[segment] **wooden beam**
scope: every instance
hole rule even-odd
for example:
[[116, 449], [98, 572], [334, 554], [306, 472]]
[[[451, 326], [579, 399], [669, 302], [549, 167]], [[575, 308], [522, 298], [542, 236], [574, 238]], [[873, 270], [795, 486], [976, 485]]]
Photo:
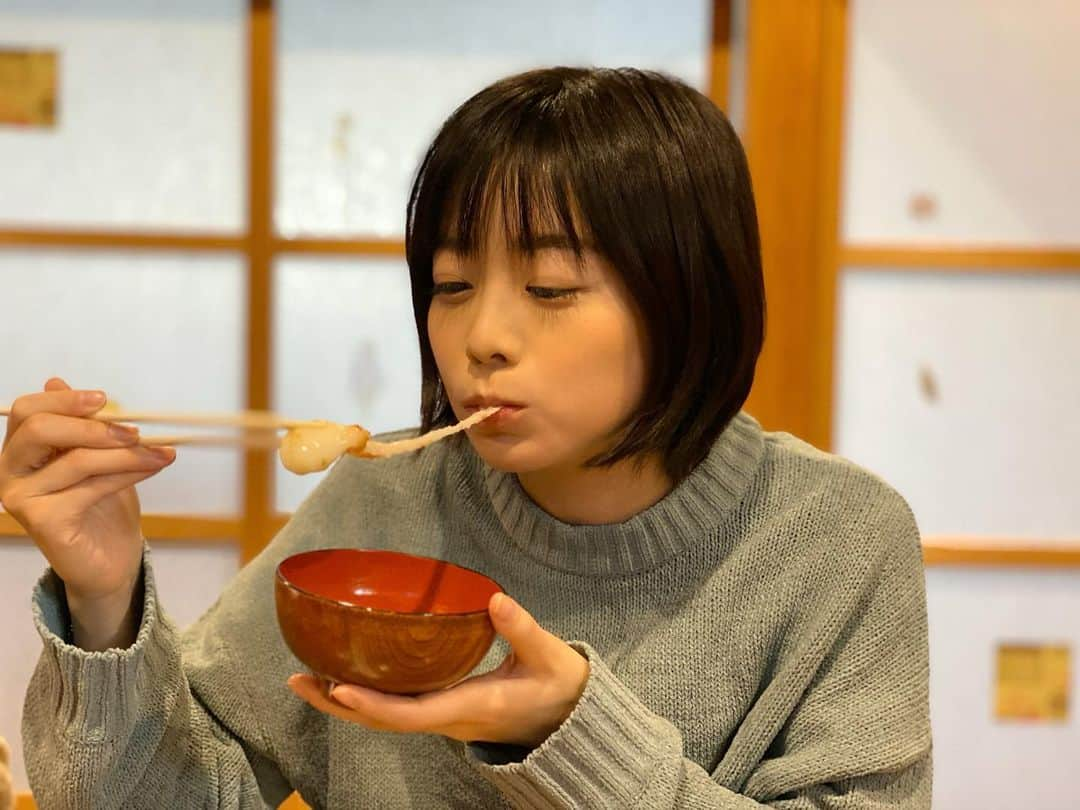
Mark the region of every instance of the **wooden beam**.
[[122, 231], [115, 232], [90, 230], [43, 229], [37, 230], [5, 229], [0, 231], [0, 248], [20, 248], [29, 247], [54, 248], [146, 250], [161, 251], [237, 251], [245, 248], [245, 238], [241, 235], [205, 233], [177, 233]]
[[294, 238], [286, 239], [277, 237], [272, 245], [276, 253], [332, 254], [366, 256], [382, 256], [405, 257], [405, 244], [403, 239], [380, 239], [376, 238], [358, 239]]
[[[236, 518], [203, 517], [197, 516], [158, 514], [142, 515], [141, 523], [143, 534], [152, 541], [161, 540], [191, 541], [200, 543], [215, 542], [230, 544], [239, 542], [244, 530], [244, 522]], [[0, 540], [23, 542], [27, 536], [22, 526], [9, 514], [0, 512]]]
[[144, 536], [150, 539], [181, 539], [201, 542], [216, 541], [224, 543], [238, 543], [243, 534], [244, 522], [236, 518], [191, 517], [180, 515], [145, 515], [140, 519]]
[[947, 538], [925, 538], [923, 544], [923, 557], [925, 566], [962, 566], [1024, 568], [1030, 567], [1051, 568], [1080, 568], [1080, 538], [1072, 545], [1036, 543], [1018, 540], [1008, 544], [987, 540], [973, 541], [969, 537], [961, 542]]
[[846, 5], [842, 0], [749, 0], [747, 118], [745, 139], [754, 185], [761, 233], [768, 309], [768, 332], [755, 383], [747, 408], [769, 429], [787, 430], [826, 450], [831, 446], [832, 364], [835, 314]]
[[826, 0], [823, 5], [820, 134], [818, 153], [819, 167], [817, 221], [817, 259], [813, 307], [816, 318], [814, 338], [810, 343], [812, 376], [808, 409], [807, 440], [825, 450], [832, 447], [833, 408], [839, 273], [839, 251], [841, 235], [843, 124], [846, 101], [847, 5], [845, 0]]
[[1062, 249], [1050, 247], [1015, 248], [1004, 246], [991, 247], [931, 245], [845, 245], [840, 253], [840, 263], [849, 270], [886, 268], [922, 272], [932, 269], [947, 269], [951, 271], [1004, 272], [1014, 273], [1029, 272], [1049, 272], [1080, 273], [1080, 249]]
[[[59, 229], [24, 230], [0, 230], [0, 249], [29, 247], [54, 248], [146, 250], [155, 251], [247, 251], [252, 241], [251, 237], [244, 235], [118, 231], [79, 231]], [[286, 238], [271, 236], [271, 253], [314, 254], [335, 254], [365, 256], [384, 256], [405, 257], [405, 244], [403, 238], [380, 238], [376, 237], [345, 239], [312, 237]]]
[[[273, 353], [272, 327], [273, 197], [273, 154], [274, 10], [272, 0], [250, 0], [248, 40], [248, 73], [249, 95], [248, 124], [248, 210], [249, 247], [248, 260], [246, 366], [247, 374], [246, 406], [250, 409], [269, 409], [271, 404]], [[274, 500], [272, 470], [267, 450], [246, 451], [244, 469], [244, 504], [245, 526], [241, 541], [242, 561], [251, 560], [269, 540], [266, 525]]]

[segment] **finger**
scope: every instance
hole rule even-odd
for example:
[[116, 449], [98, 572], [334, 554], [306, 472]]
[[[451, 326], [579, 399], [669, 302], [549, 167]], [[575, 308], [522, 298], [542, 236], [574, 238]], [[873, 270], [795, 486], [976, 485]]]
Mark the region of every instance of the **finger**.
[[126, 489], [156, 474], [160, 469], [147, 471], [99, 476], [62, 491], [34, 497], [24, 496], [17, 487], [5, 494], [4, 505], [10, 513], [26, 525], [31, 524], [43, 525], [52, 518], [84, 513], [106, 497]]
[[544, 630], [524, 608], [509, 596], [501, 592], [493, 595], [489, 603], [489, 613], [496, 632], [505, 638], [510, 645], [517, 660], [526, 667], [541, 666], [545, 664], [550, 653], [555, 647], [564, 644], [561, 640]]
[[[39, 394], [27, 394], [18, 398], [11, 406], [11, 412], [8, 416], [8, 429], [4, 435], [4, 446], [8, 445], [14, 435], [27, 419], [38, 414], [58, 414], [82, 417], [94, 415], [106, 405], [105, 391], [73, 391], [68, 389], [46, 391]], [[51, 379], [46, 385], [56, 384]]]
[[64, 379], [57, 377], [52, 377], [46, 381], [43, 387], [43, 391], [47, 392], [56, 391], [71, 391], [71, 388]]
[[18, 398], [12, 403], [11, 411], [7, 418], [7, 425], [5, 437], [5, 446], [24, 422], [33, 415], [43, 413], [52, 413], [70, 416], [89, 416], [101, 409], [106, 401], [106, 394], [99, 390], [70, 390], [62, 380], [55, 378], [47, 382], [45, 392], [25, 395]]
[[18, 429], [10, 438], [4, 452], [5, 459], [4, 468], [7, 474], [18, 477], [33, 473], [52, 459], [56, 451], [80, 447], [97, 448], [115, 448], [133, 445], [139, 436], [137, 428], [49, 412], [38, 411], [25, 418]]
[[295, 674], [289, 677], [287, 682], [292, 691], [316, 709], [339, 719], [364, 725], [368, 725], [359, 715], [347, 707], [328, 697], [323, 686], [323, 681], [310, 675]]
[[175, 460], [176, 454], [173, 448], [137, 446], [111, 449], [76, 448], [20, 481], [20, 488], [27, 497], [37, 497], [63, 491], [76, 486], [89, 479], [122, 474], [139, 474], [140, 480], [170, 464]]
[[468, 716], [469, 702], [464, 700], [456, 687], [415, 696], [389, 694], [351, 684], [342, 684], [334, 687], [330, 694], [332, 699], [345, 706], [364, 719], [365, 724], [374, 727], [412, 733], [422, 732], [439, 733]]
[[164, 464], [156, 469], [136, 472], [97, 476], [78, 485], [54, 494], [58, 496], [63, 495], [67, 501], [67, 508], [79, 512], [86, 511], [107, 496], [121, 491], [151, 477], [169, 464]]

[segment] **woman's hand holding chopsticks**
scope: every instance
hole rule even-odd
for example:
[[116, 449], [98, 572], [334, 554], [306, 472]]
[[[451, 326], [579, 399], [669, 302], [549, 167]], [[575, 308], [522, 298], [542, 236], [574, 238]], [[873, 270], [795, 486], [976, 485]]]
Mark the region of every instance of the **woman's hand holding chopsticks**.
[[25, 529], [65, 585], [75, 643], [90, 651], [129, 646], [134, 638], [138, 611], [132, 606], [141, 576], [142, 541], [139, 501], [133, 485], [156, 474], [175, 460], [175, 450], [168, 447], [140, 447], [138, 429], [92, 418], [106, 403], [102, 392], [72, 390], [64, 381], [54, 378], [46, 383], [44, 392], [20, 397], [12, 405], [0, 460], [0, 503]]

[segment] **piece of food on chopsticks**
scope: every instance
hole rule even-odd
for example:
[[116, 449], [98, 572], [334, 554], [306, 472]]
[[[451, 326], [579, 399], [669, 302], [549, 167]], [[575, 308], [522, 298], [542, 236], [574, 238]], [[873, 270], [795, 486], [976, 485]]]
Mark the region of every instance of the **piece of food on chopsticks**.
[[326, 421], [313, 422], [290, 428], [282, 439], [279, 450], [279, 456], [284, 467], [297, 474], [305, 474], [324, 470], [345, 453], [366, 458], [384, 458], [421, 449], [443, 438], [474, 426], [498, 411], [499, 407], [491, 407], [476, 412], [455, 425], [434, 430], [418, 437], [386, 443], [370, 440], [370, 433], [358, 425], [347, 425]]
[[345, 453], [365, 447], [370, 437], [370, 433], [357, 425], [345, 425], [327, 421], [323, 421], [306, 426], [290, 428], [280, 442], [279, 455], [284, 467], [298, 475], [324, 470]]

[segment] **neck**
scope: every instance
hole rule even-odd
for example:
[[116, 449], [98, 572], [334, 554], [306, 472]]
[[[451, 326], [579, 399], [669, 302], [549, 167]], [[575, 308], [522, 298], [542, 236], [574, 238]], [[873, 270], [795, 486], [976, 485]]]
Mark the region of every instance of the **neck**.
[[658, 459], [650, 458], [640, 464], [627, 460], [608, 467], [593, 468], [577, 466], [569, 470], [551, 469], [518, 474], [519, 482], [532, 501], [548, 514], [565, 523], [579, 525], [611, 524], [624, 522], [663, 499], [672, 490], [673, 485]]

